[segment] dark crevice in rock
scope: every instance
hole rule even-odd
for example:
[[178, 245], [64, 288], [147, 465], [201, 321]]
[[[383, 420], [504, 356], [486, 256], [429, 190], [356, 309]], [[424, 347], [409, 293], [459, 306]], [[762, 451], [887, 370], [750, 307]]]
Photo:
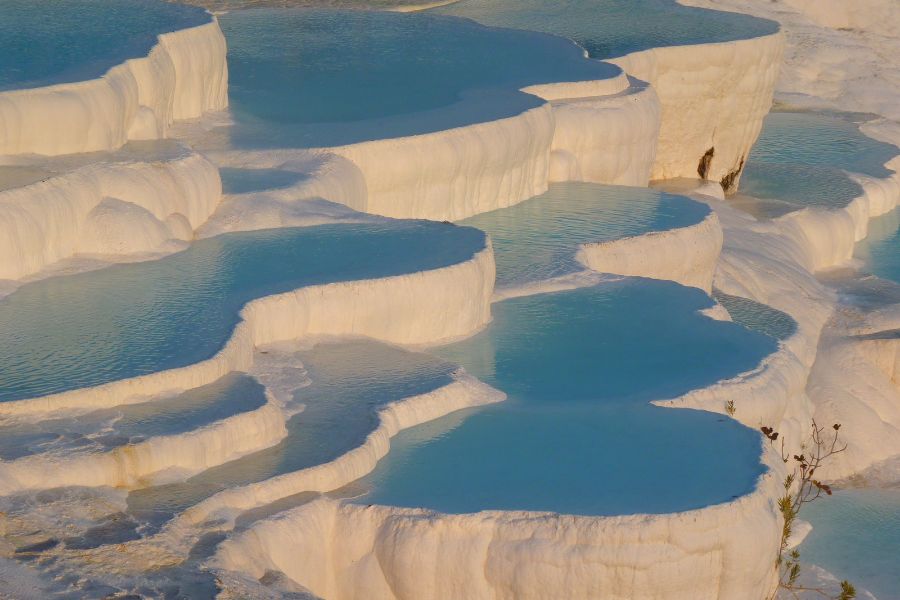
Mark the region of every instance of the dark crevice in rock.
[[725, 193], [730, 193], [736, 190], [737, 184], [745, 162], [745, 158], [742, 157], [737, 168], [725, 175], [720, 181], [720, 183]]
[[715, 152], [715, 148], [711, 146], [701, 158], [698, 165], [697, 172], [701, 179], [707, 179], [710, 170], [713, 157]]

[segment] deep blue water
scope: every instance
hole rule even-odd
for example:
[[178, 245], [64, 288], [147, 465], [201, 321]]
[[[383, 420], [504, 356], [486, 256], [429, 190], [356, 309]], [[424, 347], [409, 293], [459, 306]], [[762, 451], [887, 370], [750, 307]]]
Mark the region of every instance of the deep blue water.
[[493, 244], [497, 266], [497, 287], [540, 281], [584, 269], [574, 258], [581, 244], [607, 241], [646, 233], [688, 226], [702, 221], [710, 212], [707, 206], [684, 197], [643, 188], [581, 183], [552, 183], [548, 192], [511, 207], [481, 214], [465, 220], [460, 223], [478, 228], [489, 234]]
[[841, 208], [862, 193], [862, 188], [847, 176], [846, 171], [884, 178], [892, 173], [883, 164], [898, 154], [897, 147], [866, 137], [859, 129], [859, 119], [853, 115], [815, 112], [772, 112], [766, 117], [760, 137], [750, 154], [740, 184], [741, 193], [763, 199], [780, 200], [799, 207], [812, 206], [827, 208]]
[[454, 513], [493, 509], [525, 509], [601, 515], [672, 512], [723, 502], [752, 490], [761, 472], [759, 434], [721, 415], [697, 411], [659, 408], [648, 404], [651, 400], [667, 399], [756, 367], [776, 346], [775, 340], [732, 323], [710, 320], [697, 312], [712, 303], [701, 291], [667, 282], [631, 278], [573, 291], [517, 298], [494, 305], [494, 320], [485, 332], [462, 342], [437, 349], [436, 353], [510, 395], [506, 402], [446, 418], [403, 432], [394, 439], [392, 451], [363, 482], [373, 488], [360, 502], [431, 508]]
[[159, 34], [208, 23], [211, 17], [202, 9], [159, 0], [1, 0], [0, 5], [0, 91], [91, 79], [101, 76], [110, 68], [130, 58], [145, 56], [156, 43]]
[[92, 272], [53, 278], [26, 285], [0, 302], [0, 401], [42, 396], [192, 364], [211, 357], [225, 344], [238, 320], [238, 312], [249, 300], [314, 284], [389, 276], [442, 267], [467, 260], [484, 247], [485, 235], [476, 229], [423, 221], [393, 221], [373, 224], [331, 225], [230, 234], [197, 242], [186, 251], [156, 261], [115, 266]]
[[848, 579], [859, 588], [864, 588], [873, 593], [880, 600], [900, 600], [900, 563], [897, 558], [900, 545], [900, 490], [865, 489], [837, 491], [833, 496], [821, 499], [804, 507], [802, 518], [811, 522], [814, 528], [800, 548], [802, 562], [823, 567], [840, 579]]
[[165, 515], [181, 510], [225, 488], [247, 484], [331, 461], [363, 443], [367, 435], [378, 426], [377, 409], [385, 404], [434, 390], [452, 382], [450, 374], [457, 366], [428, 354], [416, 353], [368, 340], [320, 343], [311, 349], [296, 353], [297, 362], [307, 369], [311, 384], [296, 391], [293, 398], [306, 407], [288, 421], [288, 437], [276, 446], [208, 470], [184, 482], [134, 491], [128, 498], [131, 511], [160, 511]]
[[594, 58], [610, 58], [654, 47], [720, 42], [757, 37], [777, 32], [778, 26], [774, 22], [739, 14], [682, 6], [671, 0], [464, 0], [434, 10], [434, 12], [471, 18], [488, 25], [540, 31], [566, 37], [575, 40]]
[[291, 147], [328, 146], [436, 131], [515, 115], [540, 104], [540, 100], [516, 90], [527, 85], [551, 82], [609, 78], [621, 72], [616, 66], [583, 59], [582, 50], [570, 41], [537, 33], [488, 28], [466, 20], [423, 14], [303, 9], [235, 11], [221, 16], [220, 23], [228, 42], [230, 108], [236, 123], [224, 133], [232, 147]]

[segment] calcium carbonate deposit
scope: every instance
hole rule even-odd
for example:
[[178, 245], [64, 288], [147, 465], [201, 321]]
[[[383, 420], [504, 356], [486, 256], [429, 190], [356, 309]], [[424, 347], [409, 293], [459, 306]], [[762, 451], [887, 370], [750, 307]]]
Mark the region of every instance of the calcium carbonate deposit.
[[[429, 3], [406, 0], [5, 0], [0, 3], [0, 598], [321, 598], [330, 600], [567, 599], [763, 600], [838, 597], [842, 578], [854, 582], [857, 598], [900, 599], [900, 497], [900, 208], [900, 9], [895, 0], [465, 0]], [[778, 504], [794, 454], [809, 453], [812, 421], [839, 429], [845, 448], [815, 473], [835, 494], [805, 507], [787, 540]], [[775, 563], [783, 542], [800, 552], [801, 573], [792, 591]], [[765, 439], [762, 426], [779, 431], [777, 444]]]

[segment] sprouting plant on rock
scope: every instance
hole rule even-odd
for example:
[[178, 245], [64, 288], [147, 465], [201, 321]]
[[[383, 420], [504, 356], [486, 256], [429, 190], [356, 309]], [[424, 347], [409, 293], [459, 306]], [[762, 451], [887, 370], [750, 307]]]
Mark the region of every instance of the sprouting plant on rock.
[[736, 410], [735, 404], [733, 398], [725, 403], [725, 408], [726, 412], [729, 416], [734, 417]]
[[762, 432], [774, 447], [780, 438], [780, 455], [785, 464], [793, 463], [794, 468], [786, 477], [783, 484], [784, 493], [778, 500], [778, 506], [783, 518], [783, 525], [776, 563], [779, 575], [779, 590], [783, 590], [795, 598], [799, 598], [799, 592], [809, 592], [837, 600], [851, 600], [857, 597], [854, 586], [847, 581], [841, 581], [841, 591], [837, 596], [833, 596], [818, 588], [810, 588], [799, 585], [798, 581], [801, 571], [799, 550], [795, 548], [788, 552], [788, 545], [794, 525], [803, 506], [822, 497], [832, 495], [832, 488], [817, 478], [816, 474], [823, 464], [835, 455], [846, 450], [847, 444], [839, 444], [840, 424], [832, 425], [830, 434], [827, 428], [821, 427], [813, 420], [811, 427], [810, 442], [801, 446], [801, 453], [791, 455], [786, 451], [783, 437], [771, 427], [761, 427]]

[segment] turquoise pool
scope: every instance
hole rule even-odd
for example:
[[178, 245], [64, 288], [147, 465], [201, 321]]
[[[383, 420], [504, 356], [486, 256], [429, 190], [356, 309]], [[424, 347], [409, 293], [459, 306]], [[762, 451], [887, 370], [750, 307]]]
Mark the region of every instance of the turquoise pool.
[[426, 354], [412, 352], [369, 340], [351, 340], [338, 342], [322, 342], [311, 349], [298, 352], [292, 357], [307, 370], [311, 384], [294, 392], [294, 400], [304, 405], [304, 409], [288, 421], [288, 437], [278, 445], [203, 472], [185, 482], [137, 490], [129, 495], [129, 511], [157, 522], [225, 488], [248, 484], [331, 461], [362, 444], [368, 434], [378, 426], [377, 409], [387, 403], [434, 390], [452, 382], [451, 373], [457, 367], [448, 361]]
[[667, 399], [756, 367], [776, 346], [776, 340], [733, 323], [710, 320], [697, 312], [711, 305], [711, 300], [698, 290], [666, 282], [631, 278], [572, 291], [515, 298], [494, 305], [494, 320], [485, 332], [465, 341], [435, 350], [437, 354], [510, 395], [506, 402], [472, 411], [464, 418], [457, 414], [403, 432], [395, 438], [391, 452], [362, 483], [371, 489], [359, 502], [431, 508], [454, 514], [491, 509], [521, 509], [595, 515], [675, 512], [723, 502], [751, 491], [762, 471], [759, 434], [719, 414], [651, 406], [649, 401]]
[[252, 378], [240, 373], [232, 373], [211, 384], [193, 389], [165, 398], [155, 398], [146, 402], [96, 411], [71, 419], [47, 419], [34, 424], [28, 423], [0, 427], [0, 459], [10, 460], [44, 452], [65, 453], [84, 451], [100, 451], [141, 441], [151, 437], [185, 433], [231, 416], [260, 408], [266, 401], [264, 388]]
[[185, 251], [157, 261], [118, 265], [92, 272], [44, 280], [24, 286], [0, 302], [0, 402], [33, 397], [80, 388], [192, 364], [213, 356], [230, 337], [241, 308], [253, 299], [315, 284], [390, 276], [443, 267], [467, 260], [484, 247], [485, 235], [476, 229], [426, 221], [382, 221], [371, 223], [320, 226], [228, 234], [198, 242]]
[[492, 239], [497, 267], [497, 288], [508, 287], [540, 281], [583, 270], [574, 257], [581, 244], [607, 241], [635, 235], [693, 225], [703, 220], [710, 213], [707, 206], [684, 197], [643, 188], [582, 183], [552, 183], [548, 192], [511, 207], [481, 214], [459, 222], [485, 231]]
[[731, 41], [771, 34], [779, 30], [775, 22], [739, 14], [682, 6], [670, 0], [462, 0], [436, 9], [432, 12], [471, 18], [488, 25], [540, 31], [566, 37], [577, 42], [594, 58], [609, 58], [655, 47]]
[[230, 109], [235, 121], [223, 134], [233, 148], [333, 146], [367, 140], [419, 134], [516, 115], [543, 102], [516, 90], [527, 85], [547, 82], [607, 79], [620, 73], [616, 66], [583, 59], [582, 51], [570, 41], [537, 33], [488, 28], [463, 19], [422, 14], [302, 9], [241, 10], [220, 16], [220, 23], [228, 43]]
[[[817, 112], [797, 112], [775, 111], [767, 116], [759, 139], [750, 154], [740, 184], [740, 192], [759, 199], [785, 202], [798, 208], [809, 206], [827, 208], [842, 208], [863, 192], [861, 186], [847, 176], [847, 171], [884, 178], [892, 173], [883, 164], [898, 154], [897, 147], [866, 137], [859, 129], [861, 117], [845, 114]], [[777, 216], [786, 211], [774, 205], [767, 216]]]
[[159, 0], [3, 0], [0, 4], [0, 91], [35, 87], [91, 79], [101, 76], [110, 68], [128, 59], [145, 56], [156, 43], [159, 34], [204, 24], [210, 21], [210, 15], [202, 9]]
[[900, 574], [897, 551], [900, 546], [900, 490], [892, 489], [839, 490], [831, 497], [814, 502], [805, 507], [802, 517], [813, 524], [813, 530], [800, 547], [802, 562], [819, 566], [841, 579], [848, 579], [858, 587], [870, 591], [880, 600], [900, 600]]
[[869, 225], [869, 235], [855, 246], [855, 257], [863, 261], [863, 269], [881, 278], [900, 283], [900, 210], [894, 210], [888, 214], [872, 220]]

